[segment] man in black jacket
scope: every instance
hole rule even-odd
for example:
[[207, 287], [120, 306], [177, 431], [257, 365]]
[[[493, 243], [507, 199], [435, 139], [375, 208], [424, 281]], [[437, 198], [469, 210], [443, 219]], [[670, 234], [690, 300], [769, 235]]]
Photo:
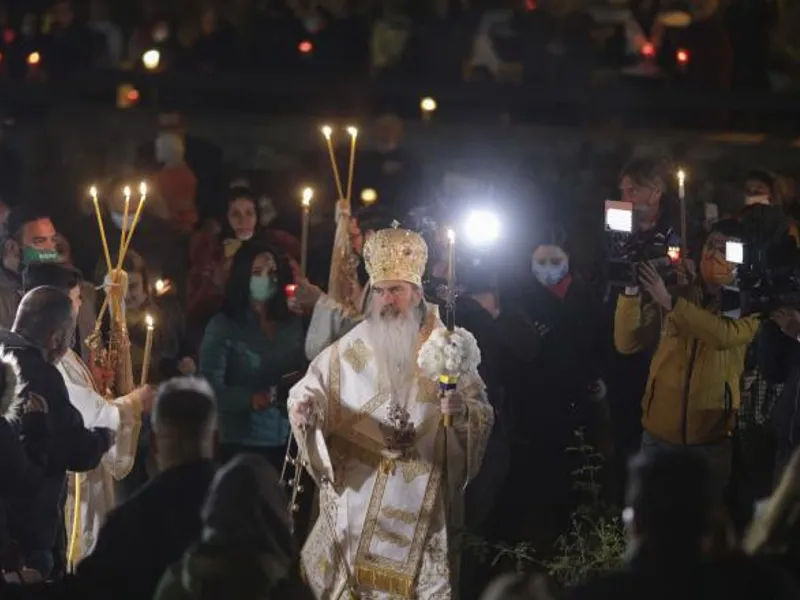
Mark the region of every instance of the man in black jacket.
[[47, 408], [46, 476], [38, 490], [32, 494], [19, 492], [9, 494], [6, 503], [11, 532], [21, 548], [27, 565], [39, 571], [45, 579], [51, 574], [55, 563], [54, 551], [59, 527], [63, 527], [63, 496], [67, 471], [83, 472], [94, 469], [113, 442], [114, 433], [109, 430], [87, 430], [78, 411], [71, 405], [62, 376], [55, 366], [70, 346], [75, 329], [76, 316], [69, 296], [56, 288], [42, 287], [30, 291], [22, 299], [11, 331], [0, 331], [0, 345], [18, 362], [22, 398], [42, 400]]
[[217, 418], [216, 399], [209, 385], [203, 379], [183, 378], [172, 379], [160, 387], [152, 412], [151, 446], [155, 453], [160, 473], [109, 514], [99, 534], [94, 551], [78, 565], [77, 579], [82, 592], [76, 596], [89, 600], [111, 598], [118, 600], [139, 600], [153, 597], [160, 579], [166, 569], [179, 560], [186, 549], [199, 538], [202, 527], [200, 510], [215, 472], [213, 460], [216, 443]]

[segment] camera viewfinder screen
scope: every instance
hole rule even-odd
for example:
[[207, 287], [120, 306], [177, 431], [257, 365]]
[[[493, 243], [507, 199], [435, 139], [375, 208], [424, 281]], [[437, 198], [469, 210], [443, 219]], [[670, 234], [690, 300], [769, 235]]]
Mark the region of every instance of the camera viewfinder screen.
[[627, 202], [613, 201], [607, 200], [605, 203], [605, 221], [606, 229], [610, 231], [629, 233], [633, 231], [633, 208], [631, 203]]

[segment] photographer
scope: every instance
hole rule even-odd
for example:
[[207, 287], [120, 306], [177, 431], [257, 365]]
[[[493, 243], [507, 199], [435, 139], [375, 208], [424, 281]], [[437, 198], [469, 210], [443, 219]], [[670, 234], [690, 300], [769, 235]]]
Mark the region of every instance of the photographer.
[[637, 287], [629, 287], [618, 300], [615, 318], [614, 339], [617, 350], [624, 354], [635, 354], [657, 342], [642, 403], [643, 451], [682, 447], [709, 458], [719, 479], [718, 485], [724, 487], [730, 475], [732, 451], [731, 438], [740, 397], [739, 383], [744, 367], [745, 352], [759, 325], [758, 316], [734, 319], [721, 316], [721, 290], [733, 280], [733, 265], [725, 260], [726, 236], [716, 228], [708, 236], [702, 250], [698, 277], [689, 261], [682, 264], [691, 283], [670, 289], [653, 267], [645, 263], [639, 268], [639, 280], [649, 297], [644, 301]]

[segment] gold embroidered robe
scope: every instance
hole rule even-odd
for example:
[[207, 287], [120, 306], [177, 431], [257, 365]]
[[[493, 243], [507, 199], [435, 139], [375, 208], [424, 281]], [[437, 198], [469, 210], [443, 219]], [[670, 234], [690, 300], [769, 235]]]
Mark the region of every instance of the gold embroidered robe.
[[[86, 428], [102, 427], [116, 431], [116, 442], [104, 456], [99, 466], [88, 473], [69, 474], [69, 486], [65, 512], [69, 560], [74, 565], [93, 550], [97, 535], [106, 515], [115, 505], [114, 481], [124, 478], [130, 471], [134, 462], [141, 422], [141, 406], [130, 397], [126, 396], [109, 401], [97, 393], [93, 377], [85, 364], [71, 349], [57, 366], [63, 376], [71, 403], [81, 414]], [[76, 523], [74, 511], [76, 503], [75, 481], [80, 481], [80, 517]]]
[[[312, 433], [293, 432], [307, 460], [307, 470], [320, 485], [320, 514], [302, 551], [302, 571], [318, 599], [346, 598], [353, 587], [360, 599], [416, 598], [428, 600], [448, 600], [455, 597], [456, 533], [462, 523], [464, 487], [479, 469], [493, 422], [493, 411], [486, 399], [483, 383], [477, 375], [461, 378], [458, 385], [467, 402], [467, 414], [446, 430], [441, 424], [437, 385], [421, 377], [414, 379], [404, 402], [416, 430], [416, 443], [405, 458], [394, 458], [388, 453], [381, 425], [386, 418], [389, 396], [385, 391], [372, 353], [367, 325], [361, 323], [319, 355], [303, 378], [290, 392], [289, 405], [307, 397], [314, 402], [322, 418], [320, 426]], [[443, 326], [434, 307], [430, 306], [421, 337], [425, 340], [434, 328]]]

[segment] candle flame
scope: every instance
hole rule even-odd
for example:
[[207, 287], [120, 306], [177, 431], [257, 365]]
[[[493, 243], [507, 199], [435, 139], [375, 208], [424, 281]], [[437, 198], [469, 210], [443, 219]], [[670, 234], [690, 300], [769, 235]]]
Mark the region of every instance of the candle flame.
[[322, 134], [328, 139], [330, 139], [332, 135], [333, 130], [332, 129], [329, 125], [323, 125], [321, 129]]
[[146, 182], [142, 181], [139, 186], [139, 192], [141, 196], [145, 196], [146, 195], [148, 190]]
[[454, 230], [452, 229], [447, 229], [446, 235], [448, 240], [451, 245], [455, 243], [455, 239], [456, 235]]
[[309, 207], [311, 203], [314, 194], [314, 190], [310, 187], [303, 188], [302, 197], [302, 203], [304, 207]]
[[679, 169], [677, 172], [677, 176], [680, 183], [683, 183], [686, 179], [686, 173], [683, 169]]
[[437, 110], [437, 103], [434, 98], [430, 97], [426, 97], [421, 99], [420, 104], [420, 109], [424, 112], [429, 113], [433, 112]]
[[165, 286], [165, 284], [163, 280], [162, 279], [158, 279], [155, 283], [155, 288], [158, 293], [162, 292]]
[[123, 189], [123, 194], [124, 194], [126, 198], [130, 198], [131, 192], [130, 186], [128, 186], [126, 185]]
[[96, 186], [94, 185], [92, 185], [89, 190], [90, 195], [96, 200], [97, 199], [98, 191]]
[[358, 134], [358, 129], [354, 126], [348, 126], [347, 128], [347, 132], [350, 136], [355, 138]]
[[145, 318], [146, 324], [148, 329], [153, 329], [154, 325], [154, 321], [153, 317], [149, 314], [147, 314]]

